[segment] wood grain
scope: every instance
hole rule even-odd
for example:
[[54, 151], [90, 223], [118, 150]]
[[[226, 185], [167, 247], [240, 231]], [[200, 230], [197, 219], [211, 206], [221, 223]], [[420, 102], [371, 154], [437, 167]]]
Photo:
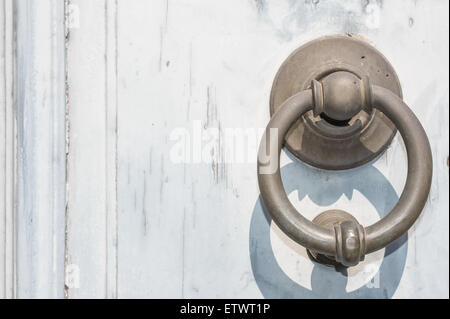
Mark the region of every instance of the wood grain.
[[[314, 1], [96, 0], [40, 0], [38, 5], [30, 0], [0, 2], [0, 239], [0, 297], [107, 298], [208, 298], [313, 297], [448, 298], [448, 184], [448, 103], [448, 1]], [[282, 234], [276, 226], [264, 223], [256, 176], [256, 145], [269, 117], [269, 96], [273, 78], [284, 59], [299, 46], [322, 35], [356, 34], [370, 40], [391, 62], [399, 76], [406, 101], [426, 129], [432, 147], [434, 164], [433, 186], [423, 214], [408, 234], [408, 239], [383, 257], [384, 251], [368, 256], [363, 264], [349, 270], [346, 276], [316, 266], [309, 260], [304, 249]], [[374, 222], [391, 209], [404, 186], [407, 167], [403, 141], [398, 135], [384, 155], [361, 168], [340, 172], [323, 171], [301, 164], [284, 153], [281, 158], [283, 181], [293, 204], [309, 219], [328, 209], [343, 209], [354, 215], [364, 226]], [[173, 161], [174, 132], [190, 132], [188, 162]], [[230, 132], [247, 131], [244, 158], [225, 161], [237, 144], [226, 136]], [[383, 262], [395, 260], [399, 260], [379, 274]], [[387, 286], [375, 288], [374, 276]]]
[[116, 138], [117, 134], [116, 57], [116, 1], [69, 1], [72, 11], [79, 14], [79, 21], [69, 29], [69, 37], [67, 49], [69, 106], [68, 111], [69, 130], [68, 169], [67, 244], [67, 263], [79, 271], [79, 282], [68, 288], [68, 298], [85, 297], [117, 297], [117, 233], [116, 188]]
[[14, 238], [15, 220], [14, 216], [15, 178], [15, 161], [16, 131], [14, 110], [15, 92], [15, 45], [13, 15], [14, 9], [13, 1], [9, 0], [5, 0], [0, 5], [0, 106], [0, 298], [11, 298], [15, 296], [15, 286], [14, 281], [15, 273]]
[[15, 219], [15, 268], [15, 294], [17, 298], [64, 297], [65, 211], [66, 170], [65, 163], [65, 61], [64, 3], [60, 1], [32, 1], [22, 0], [15, 2], [15, 23], [17, 35], [16, 59], [17, 67], [17, 100], [16, 104], [17, 136], [17, 189]]

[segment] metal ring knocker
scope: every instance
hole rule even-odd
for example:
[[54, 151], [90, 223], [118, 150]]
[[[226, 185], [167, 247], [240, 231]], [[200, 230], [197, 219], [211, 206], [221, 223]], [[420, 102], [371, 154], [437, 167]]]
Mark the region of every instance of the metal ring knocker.
[[[313, 254], [329, 258], [345, 266], [354, 266], [364, 259], [364, 255], [381, 249], [398, 238], [412, 226], [424, 207], [430, 190], [432, 175], [432, 158], [430, 146], [425, 132], [419, 121], [402, 99], [388, 89], [370, 83], [368, 77], [360, 78], [352, 72], [338, 71], [329, 74], [320, 81], [312, 79], [311, 88], [303, 90], [286, 100], [273, 115], [268, 124], [259, 149], [258, 158], [258, 178], [260, 190], [265, 206], [280, 229], [298, 243], [305, 247]], [[397, 204], [387, 216], [370, 226], [364, 227], [351, 215], [342, 211], [328, 211], [321, 214], [312, 222], [303, 217], [291, 204], [284, 190], [281, 178], [279, 160], [282, 147], [289, 129], [306, 113], [312, 110], [315, 116], [323, 115], [336, 120], [348, 119], [363, 111], [370, 115], [376, 110], [381, 112], [393, 122], [403, 138], [407, 153], [408, 169], [406, 184]]]

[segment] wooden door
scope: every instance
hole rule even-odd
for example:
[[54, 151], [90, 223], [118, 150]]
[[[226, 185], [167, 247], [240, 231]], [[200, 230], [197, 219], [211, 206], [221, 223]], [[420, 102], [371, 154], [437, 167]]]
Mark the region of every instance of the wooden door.
[[[448, 1], [386, 1], [150, 0], [65, 0], [16, 1], [2, 0], [0, 10], [0, 297], [106, 298], [261, 298], [420, 298], [429, 297], [448, 298], [448, 212], [449, 208], [448, 141]], [[425, 128], [432, 146], [434, 174], [430, 196], [422, 215], [406, 235], [384, 250], [368, 255], [362, 264], [341, 272], [311, 262], [305, 249], [291, 240], [263, 215], [256, 175], [256, 146], [269, 117], [269, 96], [272, 82], [281, 63], [297, 47], [320, 36], [334, 34], [365, 37], [389, 59], [399, 75], [404, 97]], [[396, 202], [405, 182], [407, 163], [403, 142], [398, 133], [388, 150], [369, 164], [347, 171], [332, 172], [312, 168], [283, 153], [281, 162], [284, 185], [294, 206], [310, 219], [328, 208], [344, 209], [354, 214], [363, 225], [369, 225], [388, 213]]]

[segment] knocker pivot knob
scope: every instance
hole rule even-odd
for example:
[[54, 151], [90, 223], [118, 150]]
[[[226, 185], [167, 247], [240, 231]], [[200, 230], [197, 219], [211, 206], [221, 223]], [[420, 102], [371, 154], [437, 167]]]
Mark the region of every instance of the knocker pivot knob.
[[322, 113], [332, 119], [340, 121], [349, 120], [363, 109], [370, 113], [371, 98], [370, 87], [368, 77], [359, 78], [353, 73], [345, 71], [338, 71], [330, 74], [320, 81], [312, 80], [313, 100], [313, 111], [315, 116], [319, 116]]

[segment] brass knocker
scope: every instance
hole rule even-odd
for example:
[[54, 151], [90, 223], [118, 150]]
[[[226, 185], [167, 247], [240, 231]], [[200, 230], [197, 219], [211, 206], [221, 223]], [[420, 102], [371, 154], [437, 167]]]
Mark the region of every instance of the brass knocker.
[[[315, 40], [299, 48], [285, 61], [277, 75], [272, 89], [271, 102], [272, 115], [261, 142], [258, 155], [258, 181], [264, 204], [279, 228], [298, 243], [306, 247], [317, 261], [331, 260], [346, 266], [354, 266], [364, 259], [364, 255], [381, 249], [399, 237], [411, 227], [422, 211], [430, 190], [432, 175], [432, 157], [429, 142], [421, 124], [409, 107], [402, 101], [400, 85], [394, 70], [387, 60], [374, 48], [364, 41], [345, 36], [333, 36]], [[395, 134], [397, 128], [406, 146], [408, 162], [408, 173], [405, 186], [397, 204], [387, 216], [370, 226], [364, 227], [349, 213], [337, 210], [329, 210], [318, 215], [312, 222], [303, 217], [290, 203], [284, 190], [280, 174], [279, 158], [283, 144], [298, 158], [314, 166], [326, 169], [346, 169], [361, 165], [371, 160], [386, 149]]]

